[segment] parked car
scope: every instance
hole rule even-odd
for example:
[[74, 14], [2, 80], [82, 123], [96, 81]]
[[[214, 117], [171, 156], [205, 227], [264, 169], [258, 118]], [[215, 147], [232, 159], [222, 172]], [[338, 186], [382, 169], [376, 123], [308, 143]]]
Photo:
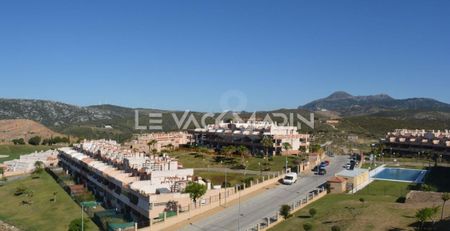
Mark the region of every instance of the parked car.
[[318, 173], [320, 175], [325, 175], [327, 173], [326, 169], [322, 168], [324, 169], [320, 169]]
[[287, 184], [288, 185], [294, 184], [296, 182], [298, 178], [297, 173], [287, 173], [283, 179], [283, 184]]
[[351, 165], [350, 163], [347, 163], [345, 167], [347, 169], [349, 169]]

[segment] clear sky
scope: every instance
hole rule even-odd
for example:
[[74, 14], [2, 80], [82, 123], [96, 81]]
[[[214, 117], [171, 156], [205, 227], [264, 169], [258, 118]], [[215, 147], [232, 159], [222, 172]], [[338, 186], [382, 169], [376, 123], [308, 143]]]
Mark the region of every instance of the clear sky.
[[145, 107], [210, 111], [222, 110], [225, 105], [237, 106], [240, 100], [244, 110], [255, 110], [296, 107], [317, 98], [324, 97], [339, 89], [357, 95], [385, 93], [397, 98], [428, 97], [450, 103], [450, 1], [379, 0], [281, 1], [248, 0], [240, 1], [223, 0], [137, 1], [92, 1], [43, 1], [0, 0], [0, 98], [28, 98], [47, 99], [80, 105], [107, 103], [133, 107]]

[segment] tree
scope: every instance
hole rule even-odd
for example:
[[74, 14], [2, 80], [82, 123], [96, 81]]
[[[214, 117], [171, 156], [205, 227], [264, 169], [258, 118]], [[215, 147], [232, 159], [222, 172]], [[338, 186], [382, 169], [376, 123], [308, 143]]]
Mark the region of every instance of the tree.
[[320, 151], [321, 147], [319, 144], [314, 144], [312, 145], [311, 146], [311, 152], [315, 153]]
[[442, 221], [444, 216], [444, 212], [446, 201], [448, 201], [450, 198], [450, 194], [448, 193], [443, 193], [441, 197], [441, 198], [443, 201], [443, 203], [441, 213], [441, 219]]
[[[69, 223], [69, 227], [68, 231], [82, 231], [82, 220], [81, 218], [77, 218], [77, 219], [72, 220], [70, 224]], [[87, 229], [89, 225], [89, 220], [85, 218], [84, 220], [83, 218], [83, 230], [87, 230]]]
[[249, 149], [245, 146], [241, 145], [237, 147], [237, 152], [240, 154], [241, 158], [241, 165], [244, 165], [245, 161], [245, 158], [249, 156], [250, 156], [250, 154]]
[[173, 151], [174, 147], [175, 146], [171, 143], [168, 144], [164, 147], [168, 148], [169, 151]]
[[364, 198], [360, 198], [359, 200], [364, 206], [365, 202], [365, 199]]
[[264, 148], [265, 152], [266, 159], [268, 156], [269, 149], [273, 147], [273, 140], [272, 138], [268, 136], [264, 136], [261, 140], [261, 143]]
[[439, 156], [437, 153], [434, 153], [432, 156], [432, 158], [434, 162], [434, 167], [437, 167], [438, 166], [438, 162]]
[[309, 231], [312, 230], [313, 227], [312, 224], [308, 223], [304, 223], [306, 224], [303, 224], [303, 228], [305, 231]]
[[292, 150], [292, 147], [290, 143], [286, 142], [282, 143], [283, 148], [286, 152], [290, 150], [291, 148]]
[[186, 187], [185, 192], [185, 193], [189, 193], [190, 197], [194, 202], [196, 204], [198, 198], [199, 198], [205, 194], [207, 190], [207, 189], [206, 185], [202, 185], [198, 183], [192, 182]]
[[33, 137], [28, 140], [28, 142], [30, 145], [34, 145], [35, 146], [40, 144], [41, 142], [41, 137], [39, 136], [35, 136]]
[[151, 140], [146, 144], [149, 146], [149, 153], [151, 153], [154, 149], [153, 150], [154, 145], [156, 145], [158, 141], [153, 139]]
[[341, 231], [341, 230], [340, 226], [335, 225], [331, 227], [331, 231]]
[[221, 151], [225, 156], [231, 156], [235, 151], [236, 153], [236, 147], [232, 146], [226, 146], [222, 148]]
[[38, 174], [42, 173], [45, 166], [43, 162], [41, 161], [36, 161], [34, 164], [35, 169], [34, 172], [34, 173]]
[[420, 224], [419, 230], [423, 230], [424, 223], [428, 220], [433, 218], [432, 217], [437, 213], [438, 209], [438, 207], [435, 207], [431, 208], [424, 208], [417, 211], [415, 216]]
[[310, 216], [313, 217], [317, 214], [317, 210], [315, 208], [311, 208], [309, 211]]
[[291, 207], [288, 205], [285, 204], [281, 206], [280, 211], [280, 215], [283, 216], [283, 217], [285, 220], [290, 217], [290, 215]]
[[305, 153], [306, 151], [306, 146], [301, 146], [300, 145], [299, 150], [301, 153]]
[[18, 138], [20, 139], [13, 139], [12, 141], [14, 145], [25, 145], [25, 142], [23, 138]]

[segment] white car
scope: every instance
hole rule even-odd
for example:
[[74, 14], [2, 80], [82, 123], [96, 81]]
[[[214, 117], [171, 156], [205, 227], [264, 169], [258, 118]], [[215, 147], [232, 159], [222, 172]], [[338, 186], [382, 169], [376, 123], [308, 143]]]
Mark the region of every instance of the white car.
[[283, 184], [287, 184], [289, 185], [294, 184], [297, 180], [298, 178], [297, 173], [287, 173], [283, 179]]

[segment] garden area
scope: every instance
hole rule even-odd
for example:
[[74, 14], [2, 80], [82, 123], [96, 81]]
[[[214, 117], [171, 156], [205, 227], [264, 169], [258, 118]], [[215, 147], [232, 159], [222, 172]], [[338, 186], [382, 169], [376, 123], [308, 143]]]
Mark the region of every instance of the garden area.
[[[250, 156], [243, 158], [239, 156], [228, 156], [212, 153], [204, 153], [184, 151], [175, 151], [170, 153], [169, 152], [169, 156], [176, 158], [185, 168], [220, 168], [241, 169], [245, 169], [255, 171], [280, 171], [284, 170], [286, 161], [286, 156], [275, 156], [265, 159], [262, 157], [254, 156]], [[302, 157], [292, 156], [287, 157], [288, 163], [288, 167], [294, 166], [296, 161], [300, 161]]]
[[195, 176], [199, 176], [203, 178], [203, 179], [207, 179], [211, 181], [212, 185], [220, 185], [225, 186], [225, 177], [226, 175], [227, 185], [229, 188], [238, 184], [245, 183], [248, 185], [250, 184], [250, 180], [256, 182], [257, 179], [260, 179], [259, 175], [245, 174], [246, 175], [239, 173], [233, 173], [217, 172], [199, 171], [195, 170], [194, 173]]
[[[285, 221], [269, 230], [274, 231], [282, 230], [284, 231], [313, 230], [333, 231], [346, 230], [415, 230], [421, 227], [417, 213], [427, 207], [431, 208], [425, 212], [433, 210], [432, 208], [438, 208], [431, 215], [426, 217], [425, 223], [437, 222], [434, 226], [435, 230], [445, 230], [439, 228], [445, 226], [445, 224], [439, 223], [442, 203], [415, 204], [404, 203], [404, 198], [413, 186], [408, 183], [403, 183], [384, 181], [375, 181], [363, 190], [353, 195], [347, 194], [330, 194], [293, 214]], [[450, 207], [446, 206], [444, 214], [450, 215]]]
[[[72, 199], [54, 180], [47, 172], [43, 171], [23, 179], [8, 182], [0, 187], [0, 219], [8, 223], [16, 226], [23, 230], [38, 231], [43, 230], [68, 231], [70, 226], [74, 230], [81, 225], [81, 209]], [[89, 220], [85, 218], [85, 230], [98, 230], [97, 226]]]

